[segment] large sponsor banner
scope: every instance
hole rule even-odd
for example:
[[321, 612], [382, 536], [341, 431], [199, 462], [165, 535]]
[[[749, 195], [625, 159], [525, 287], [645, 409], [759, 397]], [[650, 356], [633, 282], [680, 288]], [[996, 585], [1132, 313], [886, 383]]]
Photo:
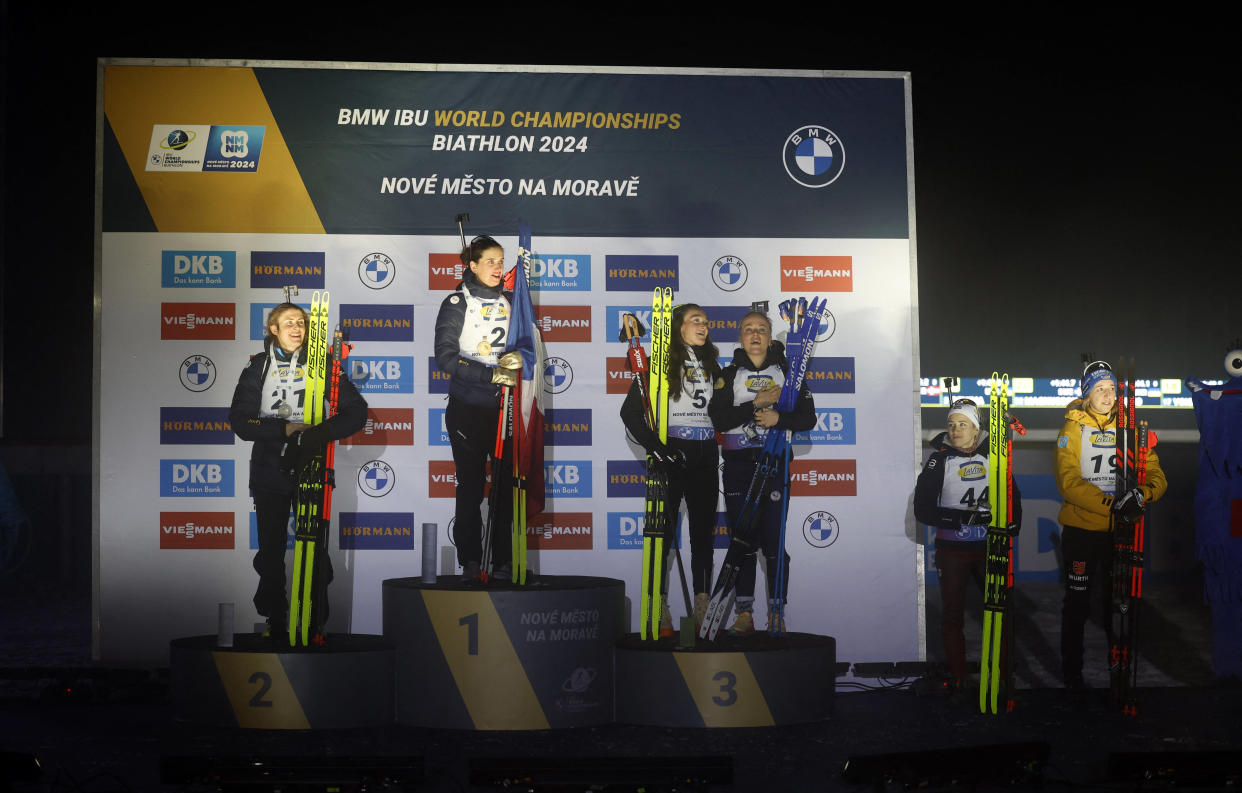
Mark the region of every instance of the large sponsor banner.
[[[451, 547], [455, 472], [443, 422], [448, 383], [431, 358], [437, 311], [461, 278], [455, 214], [470, 213], [466, 236], [490, 233], [515, 257], [517, 217], [532, 223], [536, 255], [530, 283], [548, 355], [544, 369], [547, 509], [530, 522], [531, 565], [538, 574], [592, 574], [624, 579], [633, 602], [639, 583], [642, 502], [640, 450], [627, 440], [617, 415], [629, 382], [618, 332], [625, 311], [649, 327], [651, 289], [671, 285], [676, 301], [702, 304], [724, 363], [734, 355], [739, 320], [753, 301], [768, 301], [779, 339], [785, 331], [775, 306], [789, 296], [825, 296], [829, 308], [807, 376], [816, 404], [816, 426], [796, 436], [786, 545], [791, 554], [790, 628], [835, 636], [843, 660], [919, 659], [920, 538], [907, 509], [916, 470], [918, 421], [907, 77], [887, 74], [809, 75], [431, 71], [414, 65], [382, 70], [286, 67], [184, 67], [108, 64], [103, 73], [99, 421], [99, 654], [104, 660], [160, 662], [172, 637], [214, 632], [218, 602], [235, 602], [239, 630], [254, 622], [253, 506], [248, 494], [249, 444], [233, 437], [226, 412], [247, 357], [261, 350], [266, 314], [292, 285], [305, 305], [315, 289], [331, 292], [331, 321], [349, 332], [354, 347], [346, 370], [369, 404], [367, 425], [338, 445], [330, 552], [335, 570], [329, 631], [380, 632], [381, 580], [418, 574], [422, 524], [437, 524], [440, 549]], [[723, 500], [717, 564], [725, 553]]]

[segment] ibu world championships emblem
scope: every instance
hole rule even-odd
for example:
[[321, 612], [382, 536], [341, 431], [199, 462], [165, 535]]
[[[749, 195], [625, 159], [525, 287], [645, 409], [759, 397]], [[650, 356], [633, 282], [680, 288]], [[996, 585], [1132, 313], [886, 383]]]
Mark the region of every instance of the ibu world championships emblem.
[[829, 185], [839, 177], [845, 165], [845, 152], [841, 141], [831, 130], [819, 125], [807, 125], [796, 130], [787, 139], [783, 148], [783, 164], [788, 175], [797, 183], [807, 188], [820, 188]]

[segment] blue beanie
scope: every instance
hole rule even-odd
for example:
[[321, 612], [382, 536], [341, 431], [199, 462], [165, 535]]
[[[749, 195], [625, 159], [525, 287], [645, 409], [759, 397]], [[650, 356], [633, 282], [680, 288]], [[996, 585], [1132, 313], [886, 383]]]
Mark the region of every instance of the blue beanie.
[[1080, 388], [1081, 396], [1086, 397], [1095, 386], [1105, 380], [1111, 381], [1116, 388], [1116, 380], [1109, 364], [1103, 361], [1095, 361], [1086, 366], [1082, 375]]

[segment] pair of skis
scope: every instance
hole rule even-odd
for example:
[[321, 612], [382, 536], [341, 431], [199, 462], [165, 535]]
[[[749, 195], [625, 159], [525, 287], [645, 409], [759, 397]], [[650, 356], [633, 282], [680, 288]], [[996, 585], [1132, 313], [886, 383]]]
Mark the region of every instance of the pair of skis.
[[[335, 442], [329, 442], [324, 452], [311, 459], [298, 474], [295, 498], [295, 537], [292, 588], [289, 617], [289, 643], [292, 647], [323, 643], [322, 625], [316, 624], [317, 611], [326, 605], [326, 585], [324, 565], [328, 553], [327, 540], [331, 514], [332, 493], [335, 486], [334, 468]], [[337, 412], [342, 362], [351, 348], [344, 341], [342, 332], [338, 329], [333, 336], [331, 368], [327, 363], [330, 294], [326, 290], [313, 292], [307, 338], [307, 357], [305, 375], [305, 423], [314, 426]], [[328, 410], [325, 417], [325, 394]]]
[[[1111, 517], [1114, 549], [1112, 592], [1113, 611], [1110, 626], [1110, 688], [1114, 699], [1126, 715], [1137, 715], [1137, 630], [1141, 602], [1144, 555], [1144, 515], [1136, 523], [1126, 523], [1114, 512]], [[1117, 381], [1116, 481], [1114, 495], [1118, 500], [1128, 491], [1146, 484], [1148, 449], [1155, 446], [1155, 432], [1150, 432], [1147, 421], [1136, 421], [1136, 410], [1134, 376], [1134, 358], [1118, 361], [1117, 375], [1125, 368], [1125, 377]]]
[[[783, 611], [786, 570], [784, 547], [784, 534], [789, 486], [788, 475], [791, 452], [789, 431], [768, 430], [732, 533], [731, 540], [711, 595], [699, 634], [700, 638], [713, 640], [733, 606], [737, 578], [744, 563], [756, 551], [761, 522], [767, 505], [765, 495], [778, 474], [783, 478], [782, 509], [775, 571], [768, 572], [774, 576], [773, 597], [770, 604], [769, 633], [779, 635], [784, 633]], [[800, 298], [780, 303], [781, 316], [791, 324], [785, 342], [788, 368], [775, 409], [781, 412], [790, 412], [796, 405], [826, 306], [826, 300]]]
[[[1014, 628], [1009, 624], [1013, 587], [1013, 511], [1012, 432], [1025, 435], [1025, 427], [1009, 413], [1010, 391], [1010, 375], [992, 372], [989, 388], [989, 444], [987, 493], [990, 501], [991, 519], [986, 534], [984, 603], [979, 706], [982, 713], [997, 714], [1014, 708], [1012, 670]], [[1005, 702], [1000, 699], [1002, 683], [1005, 691]]]
[[[646, 457], [640, 612], [640, 637], [645, 640], [658, 638], [661, 615], [664, 607], [664, 545], [669, 536], [676, 512], [667, 510], [669, 475], [664, 463], [649, 452]], [[651, 358], [648, 362], [639, 341], [643, 331], [632, 314], [623, 317], [623, 328], [629, 343], [627, 358], [632, 373], [639, 385], [648, 425], [662, 445], [667, 442], [668, 418], [668, 366], [671, 335], [672, 289], [666, 287], [653, 289], [651, 324]]]

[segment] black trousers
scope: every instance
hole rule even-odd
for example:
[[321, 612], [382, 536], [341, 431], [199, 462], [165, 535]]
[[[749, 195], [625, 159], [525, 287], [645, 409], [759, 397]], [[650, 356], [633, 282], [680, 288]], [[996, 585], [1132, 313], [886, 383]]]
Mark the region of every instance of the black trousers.
[[1062, 614], [1061, 645], [1062, 675], [1066, 678], [1082, 675], [1085, 625], [1090, 615], [1091, 588], [1095, 588], [1106, 632], [1111, 631], [1113, 536], [1109, 531], [1092, 531], [1065, 525], [1062, 532], [1062, 547], [1066, 585]]
[[[459, 562], [463, 567], [470, 562], [483, 563], [481, 503], [483, 499], [489, 464], [495, 446], [499, 407], [470, 405], [450, 396], [445, 416], [446, 429], [449, 433], [457, 481], [453, 537]], [[492, 487], [497, 489], [491, 543], [493, 568], [510, 563], [512, 547], [510, 532], [512, 521], [512, 466], [503, 461], [510, 460], [507, 449], [500, 467], [499, 481], [493, 481]]]
[[[294, 497], [292, 493], [255, 490], [253, 496], [255, 506], [258, 549], [253, 560], [253, 567], [259, 575], [259, 581], [253, 601], [259, 615], [271, 618], [279, 623], [285, 619], [289, 607], [285, 557], [290, 537], [288, 529]], [[326, 576], [323, 582], [324, 587], [333, 580], [333, 572], [327, 546], [331, 541], [330, 533], [325, 539], [325, 547], [318, 548], [315, 555], [320, 573]], [[326, 622], [329, 611], [326, 596], [315, 604], [314, 624], [322, 627]]]
[[[667, 445], [685, 454], [686, 466], [673, 466], [669, 473], [669, 488], [666, 508], [671, 511], [678, 510], [684, 497], [686, 507], [691, 563], [692, 591], [696, 593], [710, 593], [712, 586], [715, 520], [719, 503], [719, 450], [715, 440], [698, 441], [670, 438]], [[666, 576], [666, 586], [671, 576]]]

